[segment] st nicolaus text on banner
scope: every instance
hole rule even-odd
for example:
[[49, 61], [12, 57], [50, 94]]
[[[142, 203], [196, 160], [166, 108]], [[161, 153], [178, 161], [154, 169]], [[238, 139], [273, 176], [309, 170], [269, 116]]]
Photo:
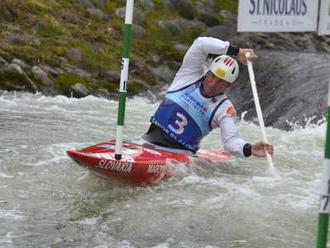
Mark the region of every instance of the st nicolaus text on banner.
[[316, 31], [317, 27], [318, 7], [318, 0], [239, 0], [238, 19], [238, 27], [237, 25], [238, 32], [297, 32]]

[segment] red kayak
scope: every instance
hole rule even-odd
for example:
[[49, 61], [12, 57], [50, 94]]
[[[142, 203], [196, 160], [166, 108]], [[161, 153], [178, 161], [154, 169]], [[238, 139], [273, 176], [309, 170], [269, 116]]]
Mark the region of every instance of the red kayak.
[[[122, 150], [122, 160], [115, 160], [115, 141], [111, 140], [103, 143], [98, 144], [76, 151], [72, 150], [68, 150], [67, 153], [71, 158], [81, 166], [91, 170], [103, 176], [123, 180], [135, 184], [143, 184], [158, 183], [160, 180], [167, 179], [173, 175], [175, 167], [179, 164], [183, 164], [189, 167], [191, 156], [184, 154], [166, 151], [143, 145], [133, 143], [126, 141], [124, 142]], [[219, 162], [228, 160], [230, 156], [228, 152], [222, 151], [217, 151], [215, 152], [199, 152], [197, 155], [198, 158]]]

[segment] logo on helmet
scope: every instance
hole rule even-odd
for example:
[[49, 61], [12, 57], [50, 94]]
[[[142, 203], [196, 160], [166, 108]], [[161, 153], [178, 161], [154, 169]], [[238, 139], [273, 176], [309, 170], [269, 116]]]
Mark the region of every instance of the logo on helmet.
[[215, 75], [220, 78], [224, 78], [226, 75], [226, 73], [223, 69], [219, 68], [215, 70]]

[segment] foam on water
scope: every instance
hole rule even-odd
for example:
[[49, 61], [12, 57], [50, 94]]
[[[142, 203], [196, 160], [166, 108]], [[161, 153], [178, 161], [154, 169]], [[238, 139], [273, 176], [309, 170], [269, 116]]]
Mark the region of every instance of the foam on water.
[[2, 172], [0, 172], [0, 178], [13, 178], [13, 176], [8, 175]]
[[5, 237], [1, 238], [0, 239], [0, 244], [7, 245], [11, 245], [13, 242], [13, 238], [15, 237], [12, 232], [7, 232], [9, 233], [6, 233]]
[[80, 224], [87, 225], [96, 225], [98, 220], [98, 218], [87, 218], [85, 219], [77, 222]]
[[0, 219], [15, 220], [23, 220], [24, 217], [22, 212], [17, 210], [0, 210]]
[[[115, 136], [117, 102], [95, 97], [76, 99], [61, 96], [51, 97], [34, 94], [0, 92], [0, 166], [0, 246], [9, 247], [146, 247], [255, 247], [312, 247], [315, 241], [320, 179], [324, 150], [325, 123], [309, 124], [304, 127], [295, 126], [295, 130], [289, 132], [267, 127], [266, 131], [270, 142], [275, 145], [274, 165], [279, 177], [270, 177], [267, 171], [268, 167], [266, 158], [233, 159], [225, 163], [196, 162], [192, 167], [178, 166], [172, 178], [157, 185], [146, 187], [137, 187], [102, 179], [91, 174], [71, 161], [66, 155], [66, 150], [80, 148], [107, 140]], [[150, 116], [159, 104], [151, 104], [142, 98], [128, 99], [125, 138], [135, 138], [147, 131]], [[238, 124], [241, 136], [251, 142], [259, 140], [261, 135], [258, 126], [241, 118]], [[202, 142], [203, 150], [216, 150], [221, 148], [219, 131], [215, 131]]]

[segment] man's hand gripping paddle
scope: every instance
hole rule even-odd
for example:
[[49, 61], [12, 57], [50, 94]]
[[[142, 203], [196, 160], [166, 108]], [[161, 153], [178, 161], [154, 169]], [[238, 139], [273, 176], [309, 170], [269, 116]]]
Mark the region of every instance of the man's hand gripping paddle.
[[[252, 63], [250, 59], [252, 55], [250, 52], [246, 52], [248, 53], [245, 53], [247, 64], [250, 80], [254, 100], [258, 119], [262, 135], [262, 140], [267, 143], [268, 143], [266, 135], [263, 117], [261, 109], [258, 95], [256, 85], [255, 77]], [[275, 170], [273, 164], [271, 155], [266, 152], [267, 162], [268, 160], [269, 169], [270, 173], [274, 176], [276, 175]]]

